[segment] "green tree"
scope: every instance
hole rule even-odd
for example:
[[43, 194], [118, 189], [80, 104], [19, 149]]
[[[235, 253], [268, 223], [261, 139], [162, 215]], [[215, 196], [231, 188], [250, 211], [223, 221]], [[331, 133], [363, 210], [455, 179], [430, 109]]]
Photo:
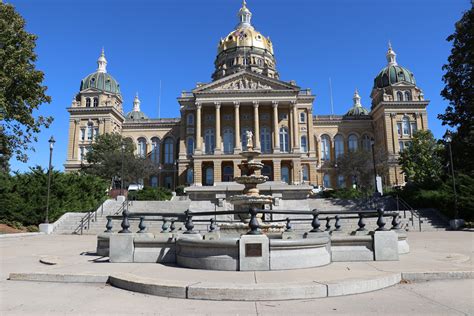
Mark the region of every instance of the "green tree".
[[373, 186], [373, 163], [371, 151], [369, 151], [360, 149], [356, 151], [349, 151], [340, 156], [337, 160], [337, 170], [338, 174], [343, 175], [347, 179], [354, 179], [358, 187], [363, 190], [367, 190]]
[[30, 142], [37, 142], [37, 135], [42, 127], [49, 127], [53, 119], [52, 117], [34, 116], [34, 112], [43, 103], [50, 103], [51, 99], [46, 93], [47, 87], [42, 85], [44, 73], [34, 68], [37, 57], [34, 51], [37, 36], [25, 31], [25, 21], [15, 10], [12, 5], [0, 2], [0, 123], [0, 168], [4, 170], [8, 169], [8, 161], [13, 154], [19, 160], [24, 162], [28, 161], [27, 150], [34, 150]]
[[127, 138], [123, 138], [119, 133], [108, 133], [107, 134], [99, 135], [86, 156], [87, 164], [83, 164], [81, 170], [86, 173], [96, 175], [103, 179], [111, 182], [113, 187], [114, 181], [119, 181], [122, 171], [122, 144], [124, 144], [123, 160], [124, 172], [124, 185], [129, 184], [148, 177], [154, 173], [158, 173], [158, 165], [153, 163], [150, 159], [146, 158], [136, 157], [134, 154], [135, 147], [131, 139]]
[[433, 188], [440, 184], [443, 173], [442, 156], [444, 153], [444, 148], [436, 142], [431, 131], [418, 130], [414, 133], [411, 145], [406, 148], [400, 155], [399, 159], [399, 163], [402, 169], [409, 181], [422, 188]]
[[456, 169], [472, 176], [474, 171], [474, 76], [474, 8], [471, 7], [455, 25], [455, 32], [446, 39], [453, 42], [451, 53], [448, 59], [448, 63], [443, 66], [444, 73], [443, 80], [447, 86], [440, 93], [445, 99], [449, 100], [449, 104], [444, 114], [439, 114], [438, 118], [442, 120], [443, 124], [457, 129], [453, 136], [452, 148], [454, 153], [453, 157], [455, 161], [455, 165]]

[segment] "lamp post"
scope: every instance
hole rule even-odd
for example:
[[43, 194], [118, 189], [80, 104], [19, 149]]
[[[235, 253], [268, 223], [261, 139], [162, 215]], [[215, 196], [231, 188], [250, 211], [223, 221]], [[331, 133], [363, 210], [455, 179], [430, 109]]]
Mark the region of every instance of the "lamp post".
[[443, 137], [445, 141], [448, 146], [449, 152], [450, 165], [451, 169], [452, 181], [454, 197], [454, 204], [455, 212], [454, 216], [455, 220], [458, 219], [458, 215], [457, 196], [456, 187], [454, 169], [452, 153], [451, 144], [452, 140], [452, 136], [450, 132], [451, 131], [447, 131]]
[[55, 141], [52, 135], [51, 137], [48, 142], [49, 142], [50, 154], [49, 158], [48, 177], [47, 193], [46, 210], [46, 214], [45, 223], [48, 224], [49, 222], [49, 207], [50, 193], [51, 179], [52, 159], [52, 155]]
[[371, 143], [372, 154], [373, 162], [374, 180], [374, 196], [376, 196], [378, 195], [377, 184], [377, 174], [376, 169], [375, 152], [374, 148], [375, 142], [372, 138]]
[[121, 189], [120, 193], [122, 197], [123, 196], [123, 192], [124, 178], [124, 157], [125, 145], [122, 141], [121, 148]]

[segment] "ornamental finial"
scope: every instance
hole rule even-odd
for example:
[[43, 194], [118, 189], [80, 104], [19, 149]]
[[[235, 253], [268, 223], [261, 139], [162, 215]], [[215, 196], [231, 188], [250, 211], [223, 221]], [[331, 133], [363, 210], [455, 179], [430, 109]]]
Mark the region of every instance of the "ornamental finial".
[[102, 47], [101, 54], [97, 60], [98, 66], [97, 72], [99, 72], [106, 73], [107, 59], [106, 61], [104, 47]]
[[391, 41], [389, 41], [388, 44], [388, 50], [386, 56], [388, 63], [389, 66], [393, 65], [395, 66], [397, 65], [396, 58], [396, 54], [393, 50], [392, 48]]
[[133, 106], [133, 111], [135, 112], [139, 112], [140, 110], [140, 103], [141, 103], [138, 96], [138, 92], [136, 92], [136, 95], [134, 99]]

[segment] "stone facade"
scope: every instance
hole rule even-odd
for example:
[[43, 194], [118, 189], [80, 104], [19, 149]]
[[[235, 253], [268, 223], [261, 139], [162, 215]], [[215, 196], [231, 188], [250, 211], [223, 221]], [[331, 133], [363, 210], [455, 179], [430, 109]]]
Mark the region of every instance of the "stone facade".
[[349, 186], [352, 179], [341, 179], [335, 167], [337, 155], [360, 147], [382, 153], [380, 159], [388, 162], [389, 168], [382, 176], [386, 186], [400, 185], [404, 184], [404, 177], [397, 163], [399, 152], [409, 144], [414, 131], [418, 129], [427, 129], [426, 101], [411, 72], [396, 63], [395, 54], [390, 45], [386, 55], [388, 64], [375, 79], [371, 95], [372, 103], [370, 112], [362, 106], [358, 92], [354, 93], [353, 106], [346, 115], [313, 115], [313, 104], [315, 97], [309, 89], [302, 89], [293, 81], [287, 82], [280, 80], [277, 72], [271, 41], [254, 29], [250, 22], [251, 13], [244, 5], [239, 12], [239, 23], [234, 31], [219, 42], [213, 81], [205, 84], [199, 83], [192, 91], [182, 92], [178, 99], [180, 107], [180, 118], [160, 119], [150, 119], [141, 111], [139, 97], [135, 97], [133, 110], [125, 115], [118, 83], [109, 74], [105, 77], [99, 75], [106, 72], [106, 61], [103, 52], [98, 61], [99, 69], [84, 79], [79, 92], [68, 109], [70, 117], [68, 155], [65, 165], [66, 171], [78, 170], [83, 162], [82, 158], [98, 134], [116, 132], [132, 139], [136, 146], [138, 155], [146, 156], [160, 165], [160, 172], [149, 179], [144, 179], [145, 184], [173, 188], [178, 185], [214, 185], [218, 183], [231, 181], [241, 174], [238, 165], [242, 159], [239, 153], [245, 149], [245, 131], [252, 131], [254, 147], [262, 152], [260, 158], [265, 166], [261, 173], [269, 177], [269, 181], [282, 181], [291, 184], [307, 183], [329, 187]]

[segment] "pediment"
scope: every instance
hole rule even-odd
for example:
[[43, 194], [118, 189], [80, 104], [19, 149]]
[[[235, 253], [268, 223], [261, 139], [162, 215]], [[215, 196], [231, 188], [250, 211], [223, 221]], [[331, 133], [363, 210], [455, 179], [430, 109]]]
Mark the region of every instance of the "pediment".
[[266, 91], [297, 91], [301, 89], [294, 85], [275, 79], [270, 78], [247, 71], [243, 71], [215, 81], [201, 86], [192, 91], [195, 93], [208, 93], [231, 92], [243, 92]]

